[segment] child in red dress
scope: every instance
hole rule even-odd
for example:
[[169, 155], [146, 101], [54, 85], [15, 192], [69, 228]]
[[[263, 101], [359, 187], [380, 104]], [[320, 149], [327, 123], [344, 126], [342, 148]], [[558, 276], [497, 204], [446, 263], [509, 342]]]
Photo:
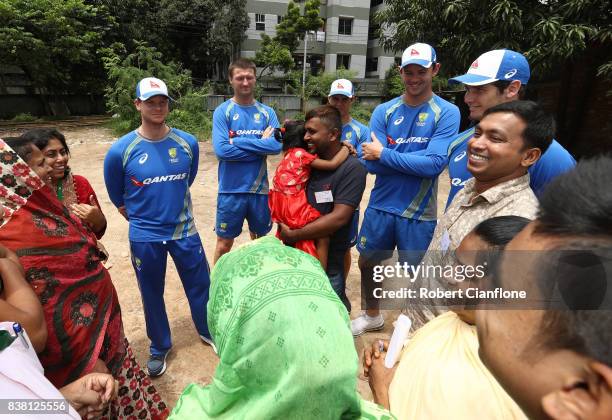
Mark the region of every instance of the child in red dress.
[[[305, 131], [303, 122], [297, 121], [286, 121], [283, 128], [276, 130], [275, 135], [276, 139], [282, 142], [284, 155], [273, 177], [273, 185], [269, 193], [269, 205], [273, 222], [278, 223], [284, 223], [292, 229], [300, 229], [322, 215], [307, 202], [306, 187], [312, 169], [331, 171], [339, 167], [347, 158], [349, 154], [349, 148], [343, 148], [330, 160], [319, 159], [316, 154], [312, 154], [307, 151], [308, 147], [304, 140]], [[318, 258], [325, 270], [329, 245], [329, 237], [313, 240], [307, 240], [299, 241], [293, 246]]]

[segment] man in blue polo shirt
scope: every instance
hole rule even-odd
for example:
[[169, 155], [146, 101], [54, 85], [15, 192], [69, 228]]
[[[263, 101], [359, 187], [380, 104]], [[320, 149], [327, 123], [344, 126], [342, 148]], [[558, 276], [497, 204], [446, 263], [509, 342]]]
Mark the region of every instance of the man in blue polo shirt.
[[129, 236], [132, 259], [143, 303], [147, 333], [150, 340], [150, 358], [146, 365], [150, 376], [160, 376], [166, 369], [166, 357], [172, 346], [170, 328], [164, 302], [165, 272], [168, 252], [173, 259], [187, 296], [193, 321], [202, 340], [214, 347], [208, 328], [206, 308], [210, 285], [208, 264], [200, 238], [195, 226], [189, 189], [197, 174], [199, 155], [197, 139], [190, 134], [166, 125], [165, 121], [169, 111], [169, 97], [166, 85], [161, 79], [147, 77], [137, 84], [135, 105], [141, 116], [141, 126], [122, 137], [110, 147], [104, 161], [104, 179], [111, 201], [129, 222]]
[[[427, 249], [435, 229], [437, 213], [437, 177], [447, 164], [447, 152], [450, 142], [457, 134], [460, 118], [459, 109], [455, 106], [432, 93], [432, 80], [439, 70], [435, 50], [427, 44], [417, 43], [408, 47], [403, 53], [400, 71], [405, 87], [403, 95], [380, 105], [375, 109], [370, 122], [372, 142], [362, 144], [362, 152], [368, 171], [376, 175], [376, 179], [365, 214], [358, 240], [357, 248], [360, 253], [359, 264], [361, 272], [362, 296], [373, 296], [366, 290], [373, 285], [373, 267], [389, 256], [397, 246], [398, 251], [423, 252]], [[378, 302], [366, 301], [366, 312], [351, 322], [352, 333], [356, 335], [383, 328], [384, 321], [378, 309]], [[417, 159], [413, 158], [414, 151], [423, 154]], [[419, 261], [409, 261], [415, 265]]]
[[256, 66], [250, 59], [240, 58], [231, 63], [229, 67], [229, 80], [235, 95], [216, 108], [213, 115], [212, 141], [215, 154], [219, 160], [218, 175], [219, 182], [215, 231], [217, 235], [217, 240], [214, 258], [215, 262], [224, 254], [231, 250], [235, 238], [240, 236], [245, 218], [248, 222], [251, 239], [266, 235], [271, 229], [272, 225], [268, 203], [267, 155], [280, 153], [282, 145], [273, 138], [273, 129], [279, 127], [278, 119], [273, 109], [255, 100]]
[[[351, 107], [355, 101], [354, 88], [352, 82], [346, 79], [339, 79], [332, 82], [328, 98], [328, 103], [334, 107], [340, 112], [342, 125], [341, 141], [350, 143], [355, 149], [359, 157], [361, 157], [361, 144], [370, 140], [370, 131], [368, 127], [350, 116]], [[355, 213], [351, 223], [350, 243], [351, 248], [356, 245], [358, 232], [359, 218], [359, 207], [355, 209]], [[351, 251], [349, 247], [345, 255], [344, 262], [344, 276], [348, 277], [351, 264]]]
[[[451, 182], [451, 188], [447, 202], [447, 208], [456, 193], [462, 189], [466, 181], [472, 177], [467, 168], [467, 142], [473, 136], [475, 124], [480, 120], [487, 109], [499, 104], [520, 99], [530, 76], [530, 69], [526, 58], [521, 54], [511, 50], [501, 49], [487, 52], [478, 57], [472, 64], [466, 74], [450, 79], [448, 83], [462, 83], [466, 86], [465, 102], [468, 106], [470, 112], [469, 117], [473, 123], [471, 127], [461, 133], [451, 144], [448, 151], [449, 159], [449, 175]], [[547, 184], [558, 175], [572, 169], [576, 163], [570, 153], [554, 139], [551, 145], [536, 163], [529, 168], [530, 180], [530, 185], [536, 196], [540, 196]]]

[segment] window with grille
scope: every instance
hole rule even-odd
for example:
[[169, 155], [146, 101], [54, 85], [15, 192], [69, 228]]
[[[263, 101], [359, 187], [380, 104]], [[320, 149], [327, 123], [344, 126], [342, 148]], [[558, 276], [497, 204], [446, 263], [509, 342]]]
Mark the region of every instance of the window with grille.
[[352, 35], [352, 31], [353, 19], [351, 18], [346, 18], [340, 17], [339, 20], [339, 25], [338, 34], [343, 35]]
[[255, 25], [255, 29], [258, 31], [265, 31], [265, 14], [256, 14], [255, 16], [255, 20], [256, 24]]
[[337, 69], [344, 68], [349, 70], [350, 66], [350, 60], [351, 56], [348, 54], [337, 54], [336, 70]]

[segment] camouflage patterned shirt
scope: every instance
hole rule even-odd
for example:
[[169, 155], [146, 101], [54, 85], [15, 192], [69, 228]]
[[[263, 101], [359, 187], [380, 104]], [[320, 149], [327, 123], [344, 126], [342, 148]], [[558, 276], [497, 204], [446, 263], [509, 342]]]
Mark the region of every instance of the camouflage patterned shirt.
[[[493, 217], [511, 215], [524, 217], [533, 220], [536, 216], [539, 202], [530, 187], [530, 181], [529, 174], [522, 176], [497, 185], [479, 194], [474, 190], [475, 178], [466, 182], [464, 189], [457, 194], [443, 216], [439, 220], [434, 233], [433, 238], [423, 259], [422, 264], [428, 266], [453, 266], [457, 263], [454, 252], [464, 238], [469, 233], [481, 222]], [[440, 308], [434, 309], [430, 307], [434, 301], [422, 302], [428, 308], [419, 308], [419, 304], [409, 305], [408, 312], [416, 328], [444, 311]], [[415, 284], [432, 290], [438, 287], [444, 288], [446, 282], [439, 279], [418, 277]]]

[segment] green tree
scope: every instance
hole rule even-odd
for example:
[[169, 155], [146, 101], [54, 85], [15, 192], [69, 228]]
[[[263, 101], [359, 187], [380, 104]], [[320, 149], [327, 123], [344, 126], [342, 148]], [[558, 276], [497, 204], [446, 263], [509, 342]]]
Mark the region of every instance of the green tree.
[[246, 7], [246, 0], [155, 0], [145, 20], [149, 22], [148, 33], [142, 33], [140, 39], [156, 47], [168, 59], [179, 62], [192, 71], [194, 78], [203, 80], [207, 79], [224, 78], [229, 63], [239, 51], [240, 44], [245, 38], [245, 31], [249, 23]]
[[[568, 146], [579, 137], [580, 127], [592, 99], [594, 82], [598, 79], [612, 79], [612, 61], [609, 51], [612, 46], [612, 25], [610, 19], [610, 2], [605, 0], [549, 0], [545, 1], [509, 0], [490, 1], [476, 0], [423, 0], [407, 2], [403, 0], [385, 0], [386, 8], [377, 14], [376, 20], [381, 26], [383, 35], [382, 44], [386, 49], [400, 51], [413, 42], [424, 41], [434, 45], [443, 64], [442, 69], [445, 75], [461, 74], [477, 56], [486, 51], [498, 48], [510, 48], [525, 53], [531, 65], [534, 80], [561, 80], [561, 89], [557, 106], [558, 131], [564, 135]], [[580, 96], [574, 103], [575, 112], [568, 107], [571, 91], [580, 91]]]
[[260, 47], [256, 53], [255, 62], [261, 68], [259, 76], [260, 78], [267, 72], [271, 73], [277, 70], [282, 70], [286, 72], [290, 71], [294, 65], [294, 61], [291, 52], [287, 46], [282, 44], [277, 38], [273, 38], [265, 34], [261, 34], [262, 41]]
[[115, 115], [124, 124], [119, 130], [127, 131], [138, 126], [140, 119], [139, 115], [134, 106], [135, 90], [138, 81], [146, 77], [152, 76], [164, 80], [169, 87], [171, 96], [176, 100], [180, 101], [181, 97], [189, 92], [192, 87], [191, 74], [173, 62], [162, 63], [162, 54], [155, 49], [143, 43], [138, 43], [135, 52], [125, 55], [125, 51], [115, 51], [111, 49], [104, 50], [104, 67], [107, 72], [108, 84], [104, 91], [108, 110]]
[[323, 24], [323, 20], [319, 17], [320, 0], [307, 0], [304, 6], [304, 13], [301, 15], [299, 6], [291, 0], [290, 0], [287, 7], [287, 12], [278, 25], [276, 25], [276, 35], [272, 38], [265, 34], [261, 34], [262, 42], [260, 49], [256, 52], [255, 63], [262, 68], [260, 76], [264, 75], [266, 71], [271, 72], [278, 70], [282, 70], [287, 72], [294, 67], [294, 63], [292, 55], [299, 45], [300, 40], [303, 40], [307, 31], [318, 30]]
[[107, 14], [105, 9], [86, 4], [81, 0], [1, 0], [0, 5], [0, 63], [18, 65], [25, 73], [39, 92], [48, 112], [54, 113], [49, 104], [49, 96], [70, 92], [93, 92], [101, 90], [102, 68], [98, 51], [103, 45], [102, 41], [105, 34], [114, 27], [114, 20]]

